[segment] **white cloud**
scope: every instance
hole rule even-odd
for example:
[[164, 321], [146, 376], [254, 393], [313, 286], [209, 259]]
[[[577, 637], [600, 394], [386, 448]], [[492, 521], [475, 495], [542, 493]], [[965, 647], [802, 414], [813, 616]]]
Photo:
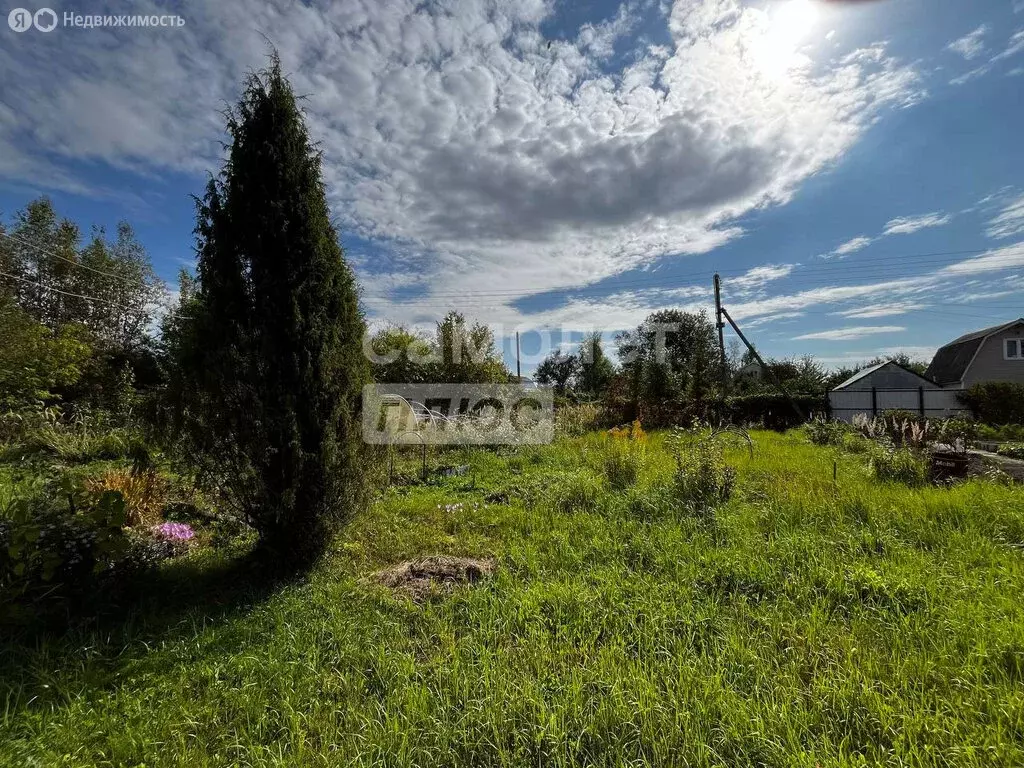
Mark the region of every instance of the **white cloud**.
[[822, 340], [843, 341], [860, 339], [871, 335], [902, 332], [907, 328], [900, 326], [856, 326], [811, 333], [793, 337], [792, 340]]
[[989, 31], [988, 25], [982, 25], [977, 28], [963, 37], [949, 44], [946, 49], [959, 54], [964, 58], [968, 60], [974, 59], [984, 51], [984, 37]]
[[986, 253], [954, 264], [939, 270], [938, 275], [943, 276], [981, 274], [1024, 266], [1024, 241], [1006, 247], [990, 251]]
[[866, 236], [858, 236], [842, 244], [832, 251], [829, 255], [838, 256], [844, 256], [861, 250], [874, 242], [874, 239]]
[[989, 221], [986, 233], [991, 238], [1002, 239], [1024, 234], [1024, 193], [1010, 202], [1001, 210], [999, 214]]
[[1006, 48], [1001, 52], [992, 58], [990, 62], [995, 63], [1014, 56], [1024, 50], [1024, 29], [1020, 29], [1015, 32], [1008, 42]]
[[882, 232], [878, 237], [858, 236], [842, 244], [829, 253], [822, 256], [822, 258], [841, 257], [857, 252], [885, 237], [901, 234], [912, 234], [926, 228], [942, 226], [952, 221], [952, 215], [934, 212], [918, 216], [902, 217], [893, 218], [886, 223]]
[[905, 314], [926, 307], [926, 304], [910, 302], [896, 302], [894, 303], [877, 303], [846, 310], [830, 313], [834, 315], [855, 319], [867, 319]]
[[[545, 0], [464, 0], [457, 7], [414, 0], [314, 4], [237, 1], [189, 5], [185, 27], [169, 30], [96, 29], [79, 35], [16, 37], [0, 51], [7, 106], [0, 113], [0, 174], [9, 180], [62, 186], [82, 183], [74, 169], [99, 163], [148, 177], [175, 170], [200, 176], [219, 163], [223, 104], [235, 101], [244, 72], [265, 63], [269, 35], [305, 104], [312, 136], [320, 142], [326, 186], [343, 233], [372, 239], [415, 257], [369, 262], [359, 276], [385, 295], [390, 289], [372, 276], [383, 269], [427, 275], [427, 295], [513, 288], [537, 292], [589, 284], [671, 254], [703, 253], [743, 235], [735, 220], [756, 208], [786, 203], [804, 180], [830, 167], [850, 149], [886, 108], [901, 107], [921, 98], [918, 75], [878, 45], [815, 61], [768, 12], [735, 0], [677, 0], [667, 9], [672, 45], [654, 49], [634, 40], [638, 17], [657, 13], [653, 3], [631, 3], [610, 20], [584, 27], [574, 39], [546, 39], [541, 31], [554, 6]], [[632, 62], [620, 72], [607, 72], [607, 56], [621, 46], [633, 46]], [[132, 12], [160, 12], [159, 3], [139, 0]]]
[[730, 288], [745, 289], [754, 289], [761, 288], [773, 281], [789, 276], [798, 265], [792, 264], [784, 264], [780, 265], [765, 265], [751, 269], [742, 276], [730, 278], [728, 280]]
[[992, 67], [989, 63], [980, 67], [978, 67], [950, 80], [950, 85], [958, 86], [963, 85], [988, 73]]
[[889, 236], [897, 234], [912, 234], [926, 228], [942, 226], [950, 222], [952, 218], [950, 215], [935, 212], [914, 217], [901, 217], [890, 220], [884, 227], [883, 236]]

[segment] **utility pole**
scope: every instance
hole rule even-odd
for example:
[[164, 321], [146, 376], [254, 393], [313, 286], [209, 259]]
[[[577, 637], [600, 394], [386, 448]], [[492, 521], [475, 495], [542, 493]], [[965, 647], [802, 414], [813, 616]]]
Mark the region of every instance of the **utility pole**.
[[517, 383], [521, 383], [521, 375], [520, 352], [520, 337], [519, 331], [516, 331], [516, 352], [517, 374]]
[[772, 369], [768, 367], [754, 347], [748, 340], [724, 307], [721, 307], [721, 313], [727, 320], [740, 339], [746, 346], [757, 361], [761, 365], [762, 371], [768, 374], [776, 386], [786, 398], [795, 412], [799, 417], [801, 421], [805, 421], [806, 417], [803, 411], [778, 377]]
[[714, 279], [714, 290], [716, 314], [716, 322], [720, 351], [720, 370], [722, 391], [723, 397], [728, 389], [728, 373], [725, 346], [724, 343], [724, 328], [725, 324], [722, 319], [721, 292], [721, 283], [719, 274], [715, 272]]

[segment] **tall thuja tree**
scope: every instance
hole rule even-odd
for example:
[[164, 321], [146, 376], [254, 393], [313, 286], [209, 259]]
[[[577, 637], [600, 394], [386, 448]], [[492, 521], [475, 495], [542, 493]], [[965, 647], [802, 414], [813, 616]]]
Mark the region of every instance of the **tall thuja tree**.
[[590, 334], [584, 338], [578, 354], [579, 360], [578, 386], [581, 391], [595, 396], [600, 395], [607, 389], [615, 373], [614, 367], [611, 361], [604, 352], [602, 333], [598, 331]]
[[358, 305], [357, 287], [329, 218], [318, 153], [313, 148], [293, 93], [274, 55], [270, 70], [250, 77], [239, 105], [229, 116], [230, 152], [221, 177], [210, 184], [200, 204], [197, 229], [199, 291], [193, 304], [197, 319], [192, 329], [182, 329], [182, 367], [197, 394], [192, 400], [184, 389], [183, 402], [190, 433], [209, 459], [226, 458], [230, 495], [259, 534], [262, 547], [284, 565], [300, 567], [317, 558], [335, 528], [365, 500], [357, 407], [362, 387], [368, 379], [368, 364], [361, 351], [365, 324]]

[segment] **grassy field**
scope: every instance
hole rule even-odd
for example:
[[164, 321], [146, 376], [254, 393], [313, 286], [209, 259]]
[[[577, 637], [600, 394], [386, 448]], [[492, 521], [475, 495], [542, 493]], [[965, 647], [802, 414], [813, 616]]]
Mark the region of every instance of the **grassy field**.
[[[639, 484], [612, 491], [594, 465], [601, 448], [596, 436], [515, 451], [448, 453], [445, 463], [471, 465], [471, 472], [430, 485], [392, 488], [350, 527], [331, 558], [306, 581], [270, 591], [249, 585], [222, 555], [199, 554], [169, 564], [158, 593], [125, 620], [56, 637], [0, 642], [0, 765], [511, 765], [1021, 766], [1024, 757], [1024, 492], [978, 480], [949, 490], [880, 485], [869, 479], [860, 458], [809, 445], [801, 434], [754, 433], [754, 458], [738, 447], [727, 454], [739, 472], [733, 498], [710, 518], [688, 515], [666, 490], [674, 467], [661, 435], [652, 436]], [[497, 558], [494, 576], [419, 605], [374, 583], [372, 573], [406, 559], [435, 553]]]

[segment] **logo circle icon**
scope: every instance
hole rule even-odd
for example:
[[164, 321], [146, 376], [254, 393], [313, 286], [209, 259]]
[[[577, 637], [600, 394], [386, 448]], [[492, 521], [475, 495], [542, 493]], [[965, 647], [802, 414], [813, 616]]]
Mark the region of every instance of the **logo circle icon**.
[[52, 9], [44, 7], [37, 11], [33, 18], [34, 25], [39, 31], [46, 32], [52, 31], [57, 25], [57, 15]]
[[23, 32], [32, 26], [32, 16], [31, 12], [23, 8], [15, 8], [8, 13], [8, 24], [11, 29], [16, 32]]

